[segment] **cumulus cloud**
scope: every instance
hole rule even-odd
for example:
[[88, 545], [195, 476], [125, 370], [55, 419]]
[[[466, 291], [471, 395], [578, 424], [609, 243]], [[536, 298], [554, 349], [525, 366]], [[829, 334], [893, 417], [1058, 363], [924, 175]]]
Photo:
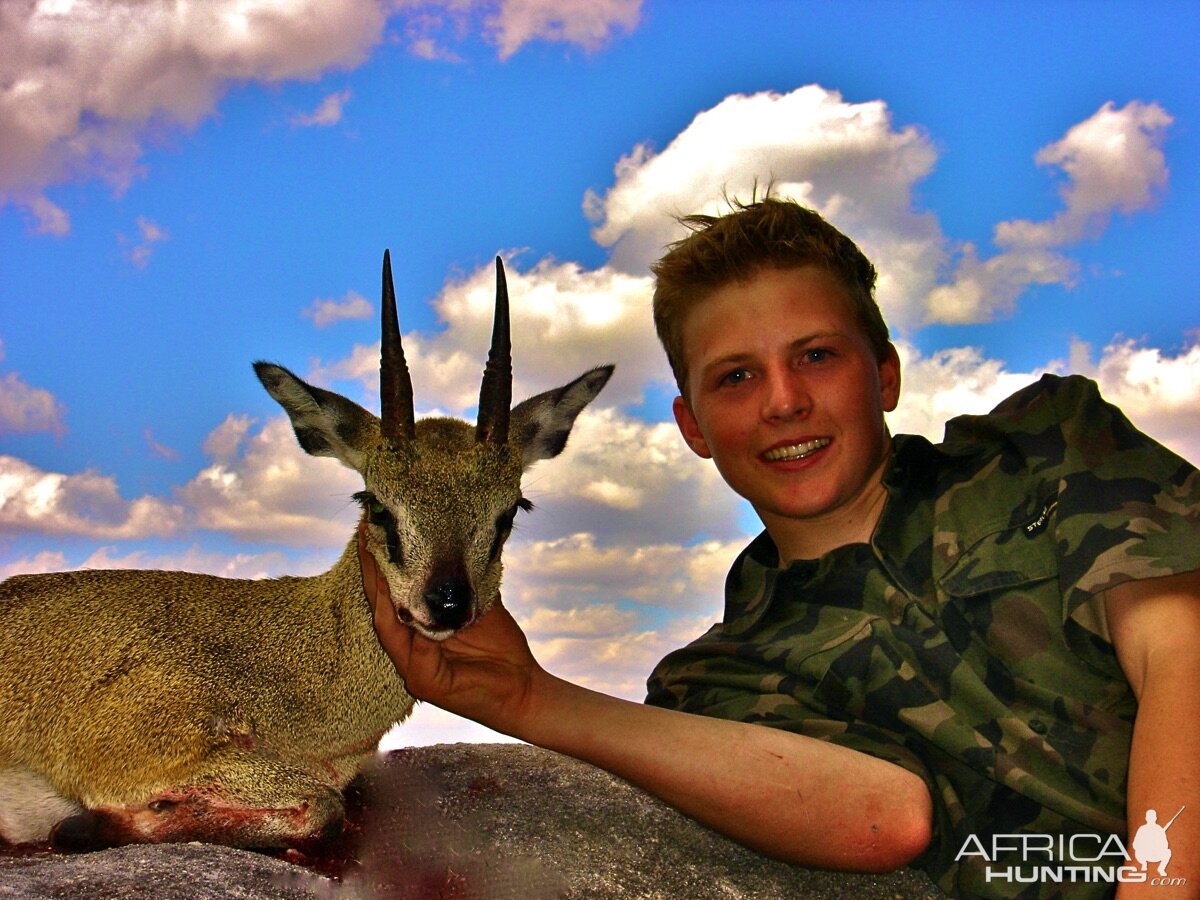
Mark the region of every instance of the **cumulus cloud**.
[[1030, 372], [1010, 372], [1002, 360], [986, 358], [977, 347], [948, 348], [924, 357], [913, 345], [897, 341], [903, 375], [901, 399], [898, 409], [887, 416], [890, 428], [895, 433], [920, 434], [935, 442], [941, 440], [945, 422], [954, 416], [986, 413], [1011, 394], [1024, 387], [1045, 372], [1062, 372], [1061, 362], [1050, 362], [1043, 368]]
[[281, 553], [243, 553], [229, 554], [206, 551], [194, 545], [177, 553], [150, 553], [139, 548], [121, 554], [115, 546], [100, 546], [77, 565], [72, 565], [61, 551], [43, 551], [31, 557], [14, 560], [0, 565], [0, 579], [19, 574], [38, 574], [61, 571], [99, 569], [149, 569], [203, 573], [227, 578], [260, 579], [299, 574], [317, 574], [328, 568], [328, 560], [309, 559], [298, 563], [287, 558]]
[[372, 318], [375, 313], [373, 305], [359, 294], [350, 290], [342, 299], [316, 298], [301, 314], [306, 318], [311, 319], [317, 328], [324, 328], [341, 320], [358, 320]]
[[[565, 383], [598, 364], [617, 363], [616, 375], [597, 401], [599, 406], [638, 402], [647, 382], [667, 382], [670, 374], [653, 332], [649, 309], [650, 281], [646, 275], [630, 275], [607, 268], [587, 271], [576, 263], [546, 259], [523, 272], [511, 264], [506, 267], [511, 306], [515, 400]], [[495, 297], [495, 269], [488, 264], [461, 280], [449, 280], [433, 304], [444, 329], [430, 336], [412, 332], [403, 335], [405, 353], [413, 378], [418, 413], [438, 408], [462, 416], [477, 404], [479, 384], [490, 338]], [[348, 357], [315, 367], [311, 374], [316, 381], [359, 380], [368, 403], [377, 403], [379, 345], [357, 345]]]
[[[193, 128], [212, 113], [230, 85], [256, 81], [273, 84], [299, 79], [315, 79], [329, 69], [357, 67], [381, 40], [389, 16], [399, 15], [412, 52], [426, 58], [458, 58], [440, 45], [447, 30], [456, 41], [481, 28], [505, 60], [530, 41], [556, 41], [594, 50], [639, 22], [641, 0], [455, 0], [217, 0], [187, 4], [158, 0], [14, 0], [0, 4], [0, 162], [0, 204], [11, 202], [23, 208], [34, 233], [62, 236], [70, 232], [70, 214], [45, 196], [46, 189], [68, 181], [102, 179], [119, 193], [143, 173], [139, 162], [147, 145], [176, 130]], [[351, 95], [348, 90], [328, 94], [314, 110], [292, 116], [291, 123], [301, 127], [336, 125]]]
[[467, 33], [475, 31], [480, 19], [485, 36], [496, 45], [498, 56], [503, 60], [509, 59], [524, 45], [533, 41], [547, 41], [576, 45], [588, 51], [599, 50], [618, 33], [632, 31], [639, 24], [641, 0], [590, 0], [586, 4], [574, 0], [399, 0], [398, 5], [405, 14], [409, 51], [422, 58], [455, 61], [460, 58], [446, 43], [461, 41]]
[[0, 580], [16, 575], [25, 574], [39, 574], [64, 570], [69, 568], [65, 555], [60, 551], [41, 551], [31, 557], [19, 558], [6, 562], [0, 563]]
[[274, 542], [295, 546], [342, 548], [350, 538], [358, 512], [350, 496], [363, 487], [361, 477], [329, 458], [310, 457], [299, 446], [286, 417], [272, 418], [258, 432], [252, 432], [250, 419], [230, 416], [206, 439], [204, 447], [213, 461], [176, 492], [179, 500], [187, 506], [196, 527], [220, 531], [246, 541]]
[[636, 701], [644, 700], [646, 678], [657, 662], [668, 653], [698, 637], [720, 617], [722, 605], [719, 594], [715, 594], [709, 611], [701, 614], [676, 616], [659, 623], [646, 623], [621, 631], [591, 636], [561, 635], [541, 635], [535, 630], [538, 620], [536, 612], [527, 614], [520, 609], [514, 610], [514, 615], [528, 630], [531, 648], [539, 661], [548, 671], [572, 681], [602, 692]]
[[1119, 109], [1111, 101], [1086, 120], [1070, 128], [1063, 138], [1037, 151], [1035, 162], [1040, 166], [1061, 170], [1066, 178], [1059, 191], [1064, 208], [1050, 220], [1037, 223], [1022, 219], [997, 224], [994, 241], [1001, 246], [1053, 247], [1074, 242], [1102, 231], [1115, 211], [1130, 215], [1151, 205], [1167, 183], [1168, 171], [1162, 147], [1168, 127], [1174, 120], [1159, 104], [1132, 101]]
[[70, 475], [44, 471], [13, 456], [0, 455], [0, 531], [27, 532], [62, 535], [77, 535], [104, 540], [170, 536], [185, 524], [185, 511], [177, 504], [146, 495], [131, 501], [121, 498], [114, 478], [91, 471]]
[[1104, 347], [1097, 358], [1088, 344], [1075, 342], [1067, 359], [1050, 360], [1044, 365], [1028, 372], [1009, 371], [1002, 360], [986, 358], [976, 347], [949, 348], [924, 357], [911, 345], [899, 343], [904, 378], [900, 407], [888, 416], [892, 431], [921, 434], [936, 442], [941, 439], [945, 421], [959, 414], [984, 414], [1010, 395], [1045, 374], [1082, 374], [1096, 380], [1105, 399], [1121, 408], [1138, 428], [1190, 461], [1200, 460], [1200, 343], [1194, 336], [1186, 347], [1173, 354], [1132, 339], [1119, 339]]
[[623, 272], [644, 272], [666, 245], [684, 234], [672, 216], [693, 213], [718, 213], [726, 210], [725, 196], [746, 201], [770, 182], [776, 195], [791, 197], [816, 209], [856, 239], [881, 270], [878, 298], [889, 319], [898, 323], [918, 321], [921, 300], [933, 286], [937, 269], [945, 260], [944, 241], [935, 217], [914, 210], [911, 189], [932, 170], [937, 155], [929, 137], [916, 126], [895, 127], [885, 102], [848, 103], [839, 93], [813, 84], [785, 94], [771, 92], [731, 96], [700, 114], [659, 153], [643, 143], [616, 163], [614, 185], [604, 193], [588, 192], [583, 206], [595, 225], [593, 236], [602, 245], [612, 247], [612, 265]]
[[18, 202], [35, 218], [35, 231], [62, 235], [70, 228], [66, 213], [44, 197], [43, 189], [68, 180], [101, 178], [120, 192], [137, 176], [144, 145], [163, 129], [192, 128], [212, 112], [230, 84], [256, 80], [271, 83], [315, 77], [333, 66], [357, 66], [381, 37], [386, 16], [379, 0], [301, 0], [283, 5], [273, 0], [223, 0], [185, 5], [159, 0], [66, 0], [59, 2], [16, 1], [0, 4], [0, 134], [0, 198]]
[[575, 44], [591, 51], [599, 49], [618, 31], [632, 31], [639, 23], [641, 0], [596, 0], [583, 4], [569, 0], [502, 0], [488, 17], [488, 25], [494, 36], [502, 59], [508, 59], [525, 44], [535, 39]]
[[1071, 127], [1063, 138], [1040, 149], [1035, 156], [1036, 164], [1063, 172], [1065, 179], [1058, 190], [1064, 207], [1048, 221], [1036, 222], [1022, 219], [998, 223], [993, 238], [1001, 252], [981, 262], [973, 244], [962, 245], [952, 277], [931, 292], [928, 302], [929, 319], [937, 322], [960, 323], [985, 321], [1011, 312], [1020, 294], [1030, 285], [1055, 283], [1070, 286], [1077, 280], [1078, 265], [1057, 249], [1100, 235], [1116, 211], [1128, 215], [1149, 207], [1166, 185], [1168, 172], [1162, 147], [1172, 117], [1157, 104], [1132, 101], [1119, 109], [1110, 101], [1088, 119]]
[[337, 124], [341, 121], [344, 108], [352, 96], [352, 92], [348, 89], [327, 95], [315, 109], [306, 113], [296, 113], [289, 118], [289, 123], [296, 127], [330, 127]]
[[1094, 360], [1089, 345], [1077, 343], [1071, 348], [1071, 369], [1096, 379], [1106, 399], [1120, 407], [1136, 426], [1193, 463], [1200, 464], [1200, 336], [1193, 335], [1190, 344], [1173, 355], [1131, 339], [1121, 339], [1108, 344]]
[[[578, 419], [565, 453], [559, 458], [539, 464], [525, 478], [525, 493], [540, 507], [531, 515], [517, 520], [521, 531], [534, 540], [563, 540], [562, 536], [584, 532], [598, 536], [605, 546], [618, 534], [622, 544], [655, 556], [664, 544], [691, 543], [702, 537], [721, 541], [740, 534], [736, 524], [741, 509], [739, 500], [725, 485], [711, 462], [699, 459], [687, 448], [673, 423], [647, 423], [610, 408], [586, 411]], [[620, 566], [619, 553], [597, 562], [602, 572]], [[575, 546], [572, 557], [589, 556], [596, 550], [585, 543]]]
[[583, 201], [598, 243], [612, 248], [611, 264], [622, 271], [641, 272], [683, 233], [672, 217], [683, 214], [725, 212], [725, 196], [746, 201], [770, 182], [776, 195], [791, 197], [814, 208], [855, 239], [880, 270], [877, 297], [888, 321], [902, 331], [932, 322], [955, 323], [982, 322], [1009, 313], [1028, 286], [1044, 284], [1073, 285], [1079, 268], [1060, 248], [1102, 232], [1113, 212], [1132, 213], [1147, 207], [1166, 184], [1167, 171], [1161, 146], [1172, 118], [1158, 105], [1134, 101], [1119, 109], [1110, 103], [1036, 154], [1038, 164], [1063, 171], [1063, 210], [1045, 223], [1016, 220], [998, 224], [994, 239], [1001, 252], [985, 257], [971, 243], [956, 244], [944, 235], [935, 217], [914, 207], [913, 188], [932, 170], [937, 154], [931, 138], [915, 126], [896, 127], [884, 101], [849, 103], [837, 92], [812, 84], [786, 94], [733, 95], [700, 114], [660, 152], [642, 143], [616, 163], [613, 186], [603, 193], [589, 192]]
[[[61, 438], [67, 431], [64, 422], [65, 408], [50, 391], [28, 385], [17, 372], [0, 373], [0, 435], [47, 432]], [[0, 361], [4, 358], [2, 342], [0, 343]]]
[[294, 574], [317, 574], [328, 565], [314, 565], [299, 566], [280, 553], [242, 553], [228, 554], [205, 551], [195, 545], [177, 553], [164, 553], [154, 554], [137, 549], [121, 554], [115, 547], [104, 546], [95, 550], [79, 565], [78, 569], [151, 569], [194, 572], [214, 575], [219, 577], [243, 579], [262, 579]]
[[[711, 540], [698, 543], [637, 541], [622, 535], [606, 535], [602, 544], [594, 532], [582, 532], [530, 542], [514, 541], [507, 551], [506, 593], [514, 607], [541, 611], [547, 618], [539, 619], [540, 633], [562, 636], [562, 632], [549, 627], [549, 622], [563, 623], [554, 616], [579, 615], [581, 609], [610, 609], [614, 602], [645, 608], [690, 613], [709, 611], [721, 596], [721, 588], [730, 563], [750, 537], [740, 534], [728, 541]], [[597, 621], [588, 617], [587, 622], [594, 627]], [[623, 614], [634, 616], [627, 608]]]

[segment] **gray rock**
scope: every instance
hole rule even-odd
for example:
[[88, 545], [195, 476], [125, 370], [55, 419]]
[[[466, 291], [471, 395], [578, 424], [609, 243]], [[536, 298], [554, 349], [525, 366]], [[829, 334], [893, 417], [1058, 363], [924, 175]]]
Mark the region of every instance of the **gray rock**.
[[887, 875], [847, 875], [803, 869], [762, 857], [716, 834], [606, 772], [562, 756], [521, 744], [456, 744], [397, 751], [381, 759], [363, 788], [363, 808], [332, 860], [308, 860], [338, 874], [330, 878], [282, 859], [218, 846], [195, 844], [127, 847], [81, 855], [44, 854], [0, 859], [0, 897], [201, 900], [212, 898], [328, 898], [332, 900], [400, 900], [410, 898], [650, 898], [697, 900], [739, 898], [936, 898], [941, 896], [924, 874], [909, 869]]

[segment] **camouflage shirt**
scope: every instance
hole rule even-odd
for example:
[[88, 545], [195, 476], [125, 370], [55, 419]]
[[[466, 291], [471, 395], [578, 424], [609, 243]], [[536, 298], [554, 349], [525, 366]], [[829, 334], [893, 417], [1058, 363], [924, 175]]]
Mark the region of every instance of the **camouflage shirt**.
[[919, 862], [944, 891], [961, 896], [1053, 896], [1064, 887], [1072, 898], [1110, 894], [1113, 884], [1024, 885], [987, 877], [985, 870], [1040, 860], [957, 857], [969, 835], [975, 835], [990, 855], [992, 834], [1125, 834], [1126, 774], [1136, 701], [1113, 652], [1100, 593], [1121, 582], [1200, 569], [1200, 477], [1194, 467], [1138, 432], [1085, 378], [1047, 376], [983, 416], [963, 416], [948, 423], [942, 445], [914, 436], [898, 435], [884, 478], [889, 498], [870, 544], [851, 544], [780, 569], [773, 542], [764, 532], [737, 558], [728, 577], [723, 621], [661, 662], [649, 678], [647, 703], [701, 714], [758, 723], [828, 740], [899, 764], [925, 778], [933, 798], [936, 834]]

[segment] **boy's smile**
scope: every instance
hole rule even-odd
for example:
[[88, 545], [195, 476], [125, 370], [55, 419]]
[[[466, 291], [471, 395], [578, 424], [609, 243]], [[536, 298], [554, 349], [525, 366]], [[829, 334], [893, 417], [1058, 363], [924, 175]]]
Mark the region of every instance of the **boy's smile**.
[[781, 560], [819, 554], [843, 543], [868, 539], [886, 496], [879, 477], [891, 443], [882, 414], [895, 408], [901, 380], [894, 348], [879, 362], [854, 316], [843, 286], [825, 269], [807, 266], [795, 269], [765, 269], [749, 281], [726, 285], [690, 310], [683, 326], [683, 344], [688, 370], [685, 398], [675, 399], [675, 418], [690, 447], [700, 456], [713, 459], [724, 479], [753, 505], [780, 550]]

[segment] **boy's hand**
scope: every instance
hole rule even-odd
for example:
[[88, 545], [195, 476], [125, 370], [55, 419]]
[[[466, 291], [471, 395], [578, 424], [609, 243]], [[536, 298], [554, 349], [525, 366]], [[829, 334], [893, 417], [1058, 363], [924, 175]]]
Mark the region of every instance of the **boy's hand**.
[[373, 608], [375, 631], [412, 696], [514, 736], [528, 712], [534, 680], [542, 673], [519, 626], [497, 598], [491, 608], [475, 622], [442, 642], [428, 639], [400, 621], [393, 606], [386, 581], [365, 543], [365, 525], [359, 524], [358, 549], [365, 592]]

